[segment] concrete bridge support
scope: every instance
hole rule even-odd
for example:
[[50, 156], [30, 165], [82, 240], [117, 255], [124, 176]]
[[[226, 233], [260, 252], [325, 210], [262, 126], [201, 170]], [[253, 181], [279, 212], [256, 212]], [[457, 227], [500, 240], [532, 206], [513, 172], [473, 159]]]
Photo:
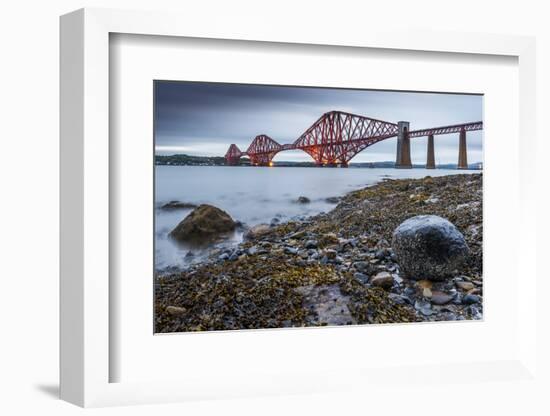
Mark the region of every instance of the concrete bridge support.
[[459, 134], [459, 150], [458, 165], [458, 169], [468, 169], [467, 155], [466, 132], [464, 128], [462, 128]]
[[396, 161], [395, 168], [412, 168], [410, 153], [410, 139], [408, 134], [409, 128], [410, 123], [405, 121], [399, 121], [398, 124], [397, 149], [396, 152]]
[[434, 144], [434, 137], [431, 133], [428, 137], [427, 152], [427, 156], [426, 169], [435, 169], [435, 165]]

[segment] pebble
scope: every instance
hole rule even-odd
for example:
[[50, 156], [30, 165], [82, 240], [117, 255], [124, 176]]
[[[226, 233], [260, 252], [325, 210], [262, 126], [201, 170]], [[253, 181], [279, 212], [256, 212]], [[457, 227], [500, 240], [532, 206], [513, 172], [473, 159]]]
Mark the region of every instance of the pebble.
[[293, 247], [285, 247], [284, 250], [285, 253], [288, 254], [292, 254], [294, 255], [298, 253], [298, 249]]
[[376, 286], [381, 287], [385, 289], [389, 289], [393, 286], [394, 282], [393, 276], [390, 273], [386, 272], [381, 272], [376, 275], [372, 277], [370, 281], [373, 286]]
[[468, 291], [474, 288], [475, 287], [473, 283], [469, 282], [459, 281], [455, 283], [457, 287], [465, 291]]
[[355, 274], [354, 272], [354, 277], [363, 284], [368, 284], [369, 282], [369, 276], [363, 273], [357, 272]]
[[318, 244], [319, 243], [315, 240], [307, 240], [305, 244], [305, 248], [308, 249], [313, 249], [317, 248]]
[[435, 312], [431, 309], [431, 305], [429, 302], [417, 300], [414, 305], [415, 309], [422, 313], [423, 315], [428, 316], [432, 315]]
[[438, 305], [443, 305], [449, 303], [453, 298], [454, 297], [450, 295], [443, 292], [438, 291], [434, 291], [432, 292], [431, 301], [432, 303]]
[[462, 303], [464, 304], [468, 304], [468, 305], [480, 303], [481, 299], [478, 295], [466, 294], [462, 299]]
[[186, 308], [173, 306], [167, 306], [165, 310], [167, 313], [173, 316], [179, 316], [183, 314], [187, 311]]

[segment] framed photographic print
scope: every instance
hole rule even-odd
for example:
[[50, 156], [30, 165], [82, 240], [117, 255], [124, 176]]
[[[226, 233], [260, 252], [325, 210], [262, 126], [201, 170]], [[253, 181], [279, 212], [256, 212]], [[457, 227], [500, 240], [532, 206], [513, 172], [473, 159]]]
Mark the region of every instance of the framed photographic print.
[[[533, 291], [520, 288], [536, 286], [537, 271], [531, 260], [536, 218], [529, 215], [533, 192], [526, 169], [534, 151], [534, 41], [529, 38], [472, 34], [433, 34], [361, 28], [327, 33], [320, 28], [279, 30], [268, 24], [260, 30], [243, 22], [242, 33], [235, 34], [229, 24], [208, 28], [186, 15], [87, 9], [61, 17], [61, 397], [81, 407], [338, 391], [368, 391], [382, 400], [395, 387], [405, 395], [434, 382], [472, 383], [489, 397], [499, 397], [503, 380], [511, 390], [527, 380], [535, 385], [536, 307]], [[518, 226], [502, 227], [504, 217]]]
[[[154, 81], [155, 170], [155, 332], [226, 330], [482, 319], [482, 99], [481, 95], [379, 91], [371, 90], [168, 81]], [[375, 112], [375, 118], [357, 114]], [[406, 113], [408, 121], [382, 121], [401, 119]], [[411, 162], [425, 158], [421, 164]]]

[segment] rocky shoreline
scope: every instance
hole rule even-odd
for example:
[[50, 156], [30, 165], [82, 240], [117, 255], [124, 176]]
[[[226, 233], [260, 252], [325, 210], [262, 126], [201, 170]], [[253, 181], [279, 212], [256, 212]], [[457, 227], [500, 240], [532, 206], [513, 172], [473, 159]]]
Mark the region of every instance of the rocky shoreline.
[[[306, 219], [252, 229], [247, 240], [234, 248], [222, 249], [212, 254], [210, 261], [196, 265], [182, 272], [155, 277], [155, 332], [173, 332], [384, 323], [435, 321], [478, 320], [483, 317], [482, 238], [482, 174], [465, 174], [418, 179], [388, 180], [345, 195], [332, 211]], [[443, 280], [409, 279], [401, 273], [391, 242], [394, 230], [404, 221], [414, 216], [427, 214], [441, 216], [454, 224], [463, 235], [469, 249], [467, 260]]]

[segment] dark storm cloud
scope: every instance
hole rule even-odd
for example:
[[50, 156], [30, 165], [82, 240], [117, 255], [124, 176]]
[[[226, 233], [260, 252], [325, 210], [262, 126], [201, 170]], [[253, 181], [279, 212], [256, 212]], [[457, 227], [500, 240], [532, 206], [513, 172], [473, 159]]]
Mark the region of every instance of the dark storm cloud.
[[[155, 82], [155, 142], [157, 154], [185, 153], [196, 155], [223, 155], [231, 143], [235, 143], [244, 151], [256, 135], [265, 133], [280, 143], [291, 143], [325, 112], [333, 110], [342, 110], [393, 122], [408, 120], [414, 129], [482, 120], [482, 97], [469, 95], [435, 94], [313, 88], [204, 83], [170, 82]], [[353, 161], [393, 160], [395, 156], [395, 139], [390, 139], [373, 146], [359, 154]], [[458, 138], [453, 135], [436, 137], [436, 158], [439, 163], [456, 162]], [[482, 149], [481, 131], [468, 134], [469, 161], [481, 161]], [[413, 139], [412, 156], [414, 162], [423, 164], [425, 157], [425, 139]], [[276, 160], [309, 160], [309, 156], [302, 152], [282, 153], [276, 156]]]

